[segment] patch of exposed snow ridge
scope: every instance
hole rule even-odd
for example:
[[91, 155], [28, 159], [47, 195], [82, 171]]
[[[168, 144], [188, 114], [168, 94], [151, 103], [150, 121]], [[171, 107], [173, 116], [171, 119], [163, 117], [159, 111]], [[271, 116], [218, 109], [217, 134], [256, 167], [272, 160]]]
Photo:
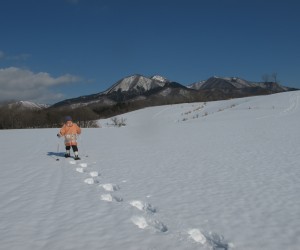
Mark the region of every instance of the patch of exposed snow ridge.
[[169, 81], [165, 78], [159, 75], [155, 75], [151, 77], [151, 79], [164, 83], [168, 82]]
[[21, 101], [8, 105], [11, 107], [19, 107], [27, 109], [43, 109], [49, 107], [49, 105], [44, 104], [40, 104], [28, 101]]

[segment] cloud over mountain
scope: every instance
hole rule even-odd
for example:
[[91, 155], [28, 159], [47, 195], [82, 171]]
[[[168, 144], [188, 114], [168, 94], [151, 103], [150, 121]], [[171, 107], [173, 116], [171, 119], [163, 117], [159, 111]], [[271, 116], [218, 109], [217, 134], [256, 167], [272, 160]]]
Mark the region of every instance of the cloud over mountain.
[[62, 97], [62, 94], [54, 93], [51, 89], [51, 87], [76, 82], [80, 80], [79, 77], [68, 74], [63, 75], [58, 77], [54, 77], [49, 74], [50, 73], [42, 72], [35, 73], [27, 69], [23, 69], [14, 67], [0, 69], [0, 101], [15, 100], [21, 100], [23, 99], [28, 100], [41, 101], [50, 100], [50, 99], [54, 100]]

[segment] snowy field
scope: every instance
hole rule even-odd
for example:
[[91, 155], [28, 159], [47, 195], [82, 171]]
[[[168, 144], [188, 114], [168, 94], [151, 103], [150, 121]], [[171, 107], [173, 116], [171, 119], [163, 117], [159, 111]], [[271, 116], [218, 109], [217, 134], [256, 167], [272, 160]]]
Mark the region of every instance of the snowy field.
[[82, 161], [62, 158], [64, 151], [63, 140], [56, 137], [57, 129], [0, 130], [1, 165], [0, 184], [0, 250], [56, 250], [109, 249], [147, 250], [224, 249], [255, 250], [296, 250], [300, 248], [300, 91], [273, 95], [204, 103], [182, 104], [148, 108], [122, 115], [128, 125], [120, 128], [110, 126], [111, 120], [100, 120], [101, 129], [84, 129], [79, 141], [79, 151]]

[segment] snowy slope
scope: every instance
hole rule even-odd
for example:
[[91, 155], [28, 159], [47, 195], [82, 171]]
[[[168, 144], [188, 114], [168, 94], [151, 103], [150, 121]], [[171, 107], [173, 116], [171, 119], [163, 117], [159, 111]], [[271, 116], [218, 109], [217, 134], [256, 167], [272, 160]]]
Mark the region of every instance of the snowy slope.
[[82, 160], [78, 162], [60, 157], [64, 151], [62, 141], [56, 138], [57, 129], [15, 130], [0, 131], [1, 163], [0, 188], [0, 249], [28, 250], [43, 249], [128, 249], [132, 250], [161, 249], [232, 249], [297, 250], [300, 245], [300, 180], [299, 155], [300, 143], [299, 127], [300, 119], [300, 92], [290, 92], [273, 95], [214, 102], [174, 105], [148, 108], [122, 115], [128, 125], [120, 128], [112, 127], [110, 119], [99, 121], [103, 128], [97, 129], [84, 129], [79, 141], [79, 149]]

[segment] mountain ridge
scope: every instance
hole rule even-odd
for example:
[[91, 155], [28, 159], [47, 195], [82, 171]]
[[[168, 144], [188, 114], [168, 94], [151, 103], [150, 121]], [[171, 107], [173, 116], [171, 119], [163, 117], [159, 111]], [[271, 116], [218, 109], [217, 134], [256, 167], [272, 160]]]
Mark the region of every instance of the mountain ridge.
[[96, 93], [63, 100], [52, 105], [47, 105], [31, 103], [24, 101], [16, 102], [11, 106], [15, 107], [32, 109], [59, 108], [68, 107], [74, 109], [80, 107], [95, 105], [107, 107], [126, 102], [132, 103], [139, 102], [141, 106], [158, 105], [185, 102], [210, 101], [241, 97], [257, 95], [264, 95], [295, 90], [297, 89], [283, 86], [275, 82], [253, 82], [237, 77], [222, 77], [214, 76], [204, 80], [187, 85], [172, 81], [160, 75], [154, 75], [150, 77], [144, 76], [140, 74], [134, 74], [120, 79], [104, 91]]
[[273, 82], [261, 83], [255, 83], [234, 77], [225, 78], [223, 77], [213, 77], [201, 82], [196, 86], [186, 86], [159, 76], [147, 77], [140, 75], [133, 75], [120, 80], [105, 91], [92, 94], [64, 100], [49, 107], [27, 102], [19, 102], [11, 105], [7, 104], [1, 105], [0, 128], [5, 129], [36, 127], [55, 127], [60, 126], [63, 117], [67, 115], [74, 117], [81, 127], [98, 127], [94, 121], [101, 118], [107, 118], [152, 106], [156, 106], [186, 103], [207, 102], [238, 98], [271, 94], [288, 91], [295, 90]]
[[98, 93], [64, 100], [51, 106], [54, 107], [59, 107], [68, 106], [73, 107], [92, 105], [96, 104], [101, 105], [113, 105], [122, 102], [131, 102], [144, 100], [149, 102], [154, 101], [159, 104], [164, 103], [163, 98], [167, 98], [169, 103], [173, 97], [175, 103], [182, 102], [216, 100], [230, 98], [234, 98], [246, 96], [270, 94], [275, 93], [293, 90], [295, 89], [282, 86], [278, 83], [270, 82], [265, 83], [261, 82], [253, 82], [237, 77], [211, 77], [206, 80], [198, 82], [185, 86], [177, 82], [172, 81], [160, 75], [155, 75], [151, 77], [147, 77], [139, 74], [135, 74], [123, 78], [119, 80], [106, 90]]

